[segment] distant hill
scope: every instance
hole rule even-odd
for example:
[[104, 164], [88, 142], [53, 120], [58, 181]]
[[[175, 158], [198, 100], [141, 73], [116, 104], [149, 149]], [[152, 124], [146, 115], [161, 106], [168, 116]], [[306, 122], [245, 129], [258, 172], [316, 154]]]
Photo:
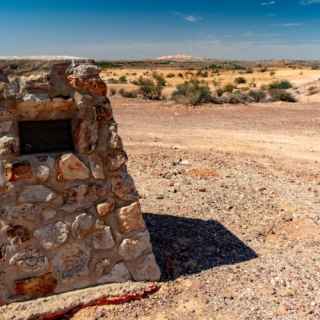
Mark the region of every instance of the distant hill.
[[200, 60], [197, 58], [192, 57], [194, 56], [182, 54], [179, 54], [175, 55], [171, 55], [158, 57], [156, 60], [161, 61], [185, 61]]

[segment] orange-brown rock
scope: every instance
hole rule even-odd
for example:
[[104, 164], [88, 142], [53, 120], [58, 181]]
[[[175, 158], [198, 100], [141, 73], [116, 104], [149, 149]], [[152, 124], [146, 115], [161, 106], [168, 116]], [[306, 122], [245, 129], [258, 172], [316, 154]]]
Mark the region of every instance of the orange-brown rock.
[[90, 176], [90, 172], [83, 162], [78, 159], [74, 154], [70, 153], [71, 154], [66, 154], [62, 155], [59, 161], [58, 168], [59, 166], [59, 179], [68, 180], [81, 180], [88, 179]]
[[119, 229], [121, 233], [127, 233], [135, 231], [143, 231], [146, 227], [142, 216], [140, 202], [136, 202], [126, 207], [123, 207], [117, 211], [117, 217], [118, 221]]
[[115, 203], [113, 199], [111, 199], [108, 201], [97, 205], [97, 211], [100, 216], [106, 216], [110, 214], [113, 210], [115, 206]]
[[75, 89], [82, 92], [89, 93], [92, 95], [99, 96], [106, 96], [107, 92], [107, 87], [105, 83], [102, 79], [98, 78], [88, 78], [84, 79], [78, 78], [72, 75], [71, 74], [68, 78], [69, 84]]
[[30, 163], [27, 161], [20, 161], [22, 162], [13, 163], [10, 169], [11, 169], [11, 176], [9, 181], [15, 181], [32, 179], [33, 175], [32, 171], [32, 167]]
[[27, 296], [33, 298], [39, 297], [53, 293], [57, 285], [57, 279], [50, 273], [49, 273], [42, 276], [30, 278], [19, 280], [16, 281], [16, 284], [15, 291], [17, 295], [22, 295]]

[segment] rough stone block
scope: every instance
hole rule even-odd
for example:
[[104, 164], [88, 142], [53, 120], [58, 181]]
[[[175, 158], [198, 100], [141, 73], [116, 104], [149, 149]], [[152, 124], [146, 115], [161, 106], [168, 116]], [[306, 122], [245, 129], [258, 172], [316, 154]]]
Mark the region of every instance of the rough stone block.
[[18, 144], [16, 138], [11, 136], [3, 136], [1, 137], [0, 138], [0, 156], [8, 156], [16, 154], [18, 151]]
[[139, 257], [145, 252], [151, 251], [151, 246], [149, 233], [147, 231], [136, 235], [132, 240], [132, 238], [124, 239], [120, 245], [119, 249], [119, 253], [121, 257], [122, 257], [124, 261], [137, 259]]
[[107, 226], [106, 226], [99, 230], [98, 230], [93, 234], [92, 239], [93, 247], [97, 250], [107, 250], [112, 249], [115, 245], [115, 243], [111, 232], [111, 228]]
[[150, 254], [147, 256], [139, 259], [133, 263], [128, 264], [128, 268], [134, 280], [139, 281], [157, 281], [161, 278], [161, 273], [158, 265], [153, 254]]
[[19, 202], [31, 203], [44, 202], [49, 202], [55, 199], [56, 199], [57, 195], [55, 192], [44, 186], [40, 185], [36, 185], [34, 186], [29, 186], [24, 189], [21, 193], [19, 198]]
[[30, 162], [26, 161], [21, 161], [13, 163], [12, 162], [11, 169], [11, 175], [9, 181], [13, 181], [12, 182], [16, 181], [25, 180], [29, 180], [33, 178], [33, 171]]
[[35, 231], [34, 235], [40, 242], [40, 243], [44, 249], [49, 250], [57, 249], [59, 247], [64, 243], [67, 241], [69, 233], [69, 228], [64, 222], [60, 221], [59, 222], [47, 226], [42, 228]]
[[141, 212], [141, 207], [139, 202], [136, 202], [126, 207], [121, 208], [117, 212], [117, 216], [119, 227], [120, 232], [123, 233], [127, 233], [135, 231], [142, 231], [146, 228]]
[[84, 180], [89, 178], [90, 176], [90, 172], [83, 162], [78, 159], [74, 154], [70, 153], [71, 154], [65, 154], [60, 158], [58, 166], [59, 168], [59, 174], [61, 175], [61, 179], [68, 180]]
[[32, 185], [34, 186], [29, 186], [24, 189], [20, 195], [19, 200], [19, 202], [24, 203], [31, 203], [50, 202], [57, 198], [57, 194], [53, 191], [45, 186], [41, 185]]
[[131, 278], [130, 274], [127, 268], [124, 263], [120, 263], [120, 264], [115, 265], [109, 274], [106, 275], [101, 277], [98, 281], [99, 284], [110, 283], [120, 283], [125, 282], [130, 280]]
[[15, 281], [15, 294], [19, 296], [22, 295], [22, 296], [26, 296], [32, 298], [41, 297], [53, 293], [57, 285], [57, 279], [50, 273], [41, 276], [24, 279], [18, 280]]
[[108, 201], [101, 203], [97, 205], [97, 210], [98, 214], [102, 217], [108, 216], [113, 210], [115, 206], [115, 202], [111, 197]]

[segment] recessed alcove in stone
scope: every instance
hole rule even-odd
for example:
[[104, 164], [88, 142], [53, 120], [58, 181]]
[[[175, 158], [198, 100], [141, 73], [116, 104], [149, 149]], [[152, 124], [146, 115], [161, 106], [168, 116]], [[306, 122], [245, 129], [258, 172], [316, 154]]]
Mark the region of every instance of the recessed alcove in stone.
[[49, 121], [23, 121], [18, 123], [20, 146], [20, 154], [23, 155], [43, 153], [73, 152], [74, 150], [74, 146], [72, 134], [72, 120], [53, 120]]

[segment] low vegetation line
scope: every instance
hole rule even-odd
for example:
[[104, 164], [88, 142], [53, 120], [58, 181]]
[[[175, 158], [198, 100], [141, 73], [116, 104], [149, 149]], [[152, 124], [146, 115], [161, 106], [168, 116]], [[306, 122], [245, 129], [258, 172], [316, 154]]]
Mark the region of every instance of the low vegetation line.
[[[122, 75], [117, 79], [113, 77], [108, 79], [107, 82], [112, 85], [117, 84], [117, 85], [126, 84], [131, 85], [134, 89], [121, 88], [117, 90], [116, 88], [112, 87], [109, 92], [111, 96], [119, 95], [125, 98], [132, 99], [140, 97], [149, 100], [171, 100], [179, 104], [197, 106], [208, 103], [215, 104], [248, 104], [253, 103], [282, 101], [287, 102], [297, 102], [297, 98], [294, 94], [292, 82], [285, 80], [275, 80], [267, 85], [262, 85], [258, 89], [255, 80], [249, 81], [244, 75], [236, 76], [232, 82], [221, 84], [221, 80], [215, 78], [210, 85], [209, 80], [203, 80], [209, 77], [209, 70], [200, 70], [196, 72], [175, 73], [171, 72], [166, 75], [155, 72], [150, 73], [148, 70], [138, 77], [130, 81], [126, 75]], [[169, 96], [163, 93], [165, 88], [170, 86], [170, 81], [177, 79], [185, 79], [184, 82], [176, 84], [172, 92]], [[216, 68], [211, 71], [211, 76], [221, 69]], [[270, 77], [274, 77], [275, 71], [270, 71]], [[241, 73], [245, 74], [248, 70], [245, 71], [241, 69]], [[260, 72], [266, 72], [266, 70], [260, 70]]]

